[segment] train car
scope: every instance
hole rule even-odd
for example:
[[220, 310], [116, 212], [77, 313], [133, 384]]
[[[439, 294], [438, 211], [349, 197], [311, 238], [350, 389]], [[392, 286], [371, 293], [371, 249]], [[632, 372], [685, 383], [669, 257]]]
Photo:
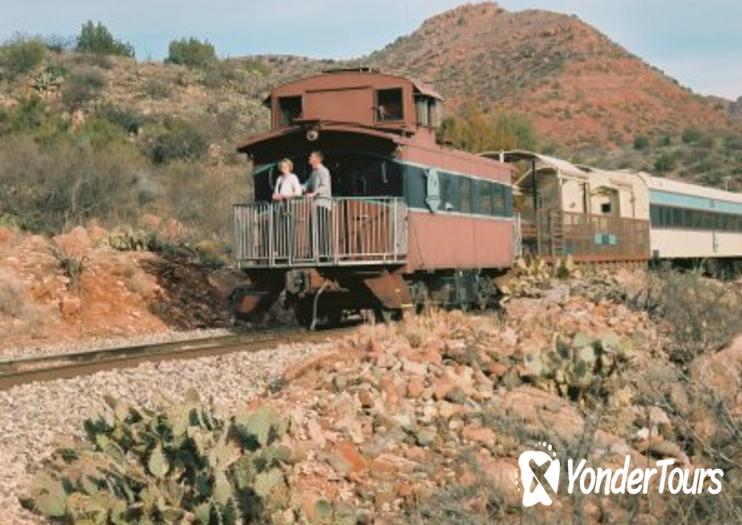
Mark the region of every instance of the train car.
[[[449, 306], [486, 306], [496, 297], [495, 277], [511, 266], [516, 248], [510, 166], [503, 162], [443, 147], [435, 139], [444, 100], [432, 88], [410, 79], [361, 68], [331, 71], [275, 87], [265, 102], [272, 114], [272, 131], [246, 139], [237, 149], [253, 161], [254, 202], [235, 205], [236, 263], [246, 272], [249, 283], [234, 296], [236, 313], [257, 316], [280, 297], [295, 309], [300, 322], [312, 325], [321, 319], [337, 321], [345, 311], [371, 308], [384, 318], [399, 315], [403, 309], [434, 303]], [[284, 202], [271, 202], [279, 159], [290, 158], [301, 181], [310, 177], [307, 156], [313, 151], [322, 151], [332, 182], [332, 197], [328, 222], [320, 220], [317, 202], [302, 197]]]
[[628, 265], [646, 263], [650, 256], [649, 196], [644, 180], [635, 174], [621, 171], [609, 171], [587, 166], [573, 164], [565, 160], [529, 151], [514, 150], [499, 152], [486, 152], [481, 155], [502, 160], [514, 166], [515, 206], [520, 218], [523, 253], [549, 260], [569, 256], [579, 263], [606, 263]]
[[653, 259], [691, 260], [711, 260], [722, 266], [737, 265], [742, 255], [742, 194], [694, 185], [682, 182], [641, 174], [649, 193], [651, 225], [650, 238], [651, 254]]

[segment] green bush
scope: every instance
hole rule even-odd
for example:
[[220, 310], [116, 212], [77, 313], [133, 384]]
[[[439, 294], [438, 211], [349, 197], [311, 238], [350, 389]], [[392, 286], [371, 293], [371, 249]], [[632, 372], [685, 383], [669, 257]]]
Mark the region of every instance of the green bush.
[[106, 224], [132, 221], [139, 213], [139, 178], [145, 167], [145, 160], [135, 147], [128, 142], [124, 133], [112, 124], [90, 118], [78, 132], [40, 128], [45, 133], [40, 136], [39, 131], [14, 134], [0, 141], [0, 209], [17, 220], [22, 228], [35, 232], [56, 234], [69, 227], [82, 224], [92, 218], [99, 218]]
[[41, 40], [19, 36], [14, 39], [4, 44], [0, 51], [0, 67], [7, 72], [8, 76], [12, 78], [26, 73], [38, 67], [44, 60], [46, 53], [46, 46]]
[[452, 145], [457, 148], [476, 153], [489, 150], [528, 149], [536, 149], [538, 142], [537, 133], [530, 119], [522, 113], [502, 111], [493, 116], [485, 112], [478, 106], [469, 103], [463, 109], [460, 117], [449, 117], [443, 121], [438, 131], [439, 139]]
[[103, 55], [110, 55], [130, 57], [134, 57], [134, 48], [128, 43], [116, 40], [106, 26], [101, 23], [94, 24], [92, 21], [88, 21], [82, 27], [81, 32], [77, 40], [76, 50], [82, 52]]
[[143, 86], [143, 94], [147, 97], [156, 100], [168, 99], [171, 90], [169, 85], [165, 82], [159, 79], [152, 78], [146, 81]]
[[201, 41], [196, 38], [192, 37], [187, 39], [174, 40], [170, 42], [167, 62], [193, 67], [203, 68], [208, 66], [216, 61], [215, 48], [208, 40]]
[[22, 501], [25, 506], [46, 516], [66, 523], [161, 524], [187, 523], [205, 525], [233, 525], [245, 523], [270, 523], [272, 514], [288, 507], [288, 486], [280, 465], [292, 459], [293, 451], [278, 442], [288, 427], [288, 420], [267, 409], [238, 414], [228, 422], [218, 418], [210, 405], [202, 403], [194, 390], [189, 390], [182, 404], [167, 404], [155, 410], [136, 407], [106, 396], [107, 408], [99, 417], [85, 421], [87, 443], [78, 442], [57, 450], [47, 462], [47, 469], [38, 475], [31, 488], [30, 497]]
[[77, 70], [70, 75], [66, 80], [62, 89], [62, 99], [65, 105], [75, 109], [96, 98], [106, 85], [106, 80], [104, 75], [97, 69], [91, 67]]
[[644, 135], [639, 135], [635, 137], [633, 147], [637, 150], [644, 150], [648, 148], [650, 144], [648, 137]]
[[121, 108], [111, 104], [107, 104], [98, 109], [98, 115], [108, 121], [121, 127], [128, 133], [133, 134], [137, 134], [144, 122], [144, 118], [135, 111], [127, 108]]
[[151, 152], [151, 159], [158, 164], [162, 164], [177, 160], [185, 160], [192, 161], [202, 158], [208, 148], [208, 142], [206, 137], [198, 128], [183, 120], [170, 119], [165, 123], [165, 131], [154, 140]]
[[[231, 167], [221, 167], [217, 169], [206, 169], [197, 165], [180, 162], [176, 162], [167, 167], [161, 175], [161, 182], [173, 213], [176, 219], [193, 227], [198, 237], [214, 239], [226, 245], [232, 240], [232, 205], [247, 198], [251, 189], [250, 178], [246, 176], [244, 168], [240, 166]], [[207, 202], [208, 206], [203, 205]]]
[[693, 127], [689, 127], [684, 130], [681, 136], [682, 141], [687, 144], [698, 142], [702, 137], [702, 132], [698, 129]]
[[656, 159], [654, 163], [654, 169], [659, 172], [662, 173], [673, 171], [677, 166], [677, 159], [673, 154], [669, 153], [661, 153]]

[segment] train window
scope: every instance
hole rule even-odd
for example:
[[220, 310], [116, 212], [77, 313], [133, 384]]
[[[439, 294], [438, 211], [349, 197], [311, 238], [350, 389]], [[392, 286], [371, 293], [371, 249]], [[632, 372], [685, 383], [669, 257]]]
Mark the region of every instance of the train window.
[[683, 210], [680, 208], [673, 208], [672, 211], [672, 226], [677, 227], [682, 227], [683, 223]]
[[478, 213], [485, 215], [493, 215], [493, 208], [492, 189], [493, 185], [489, 182], [485, 181], [479, 181], [478, 185], [479, 187], [479, 208]]
[[444, 209], [447, 211], [460, 211], [459, 178], [449, 173], [440, 173], [441, 183], [441, 190], [442, 200], [444, 204]]
[[279, 97], [278, 101], [279, 117], [279, 122], [281, 126], [289, 126], [293, 124], [296, 119], [301, 117], [303, 111], [302, 108], [302, 96], [291, 96], [289, 97]]
[[650, 205], [650, 222], [652, 226], [659, 226], [660, 222], [660, 209], [658, 206], [654, 205]]
[[415, 102], [416, 108], [417, 123], [419, 126], [423, 126], [427, 127], [431, 125], [430, 116], [428, 106], [429, 104], [427, 99], [423, 97], [418, 97]]
[[403, 90], [400, 88], [394, 88], [392, 89], [382, 89], [376, 91], [376, 112], [378, 121], [395, 121], [403, 119]]
[[460, 199], [460, 211], [467, 213], [472, 212], [471, 185], [471, 179], [464, 177], [459, 177]]
[[505, 215], [505, 188], [498, 184], [493, 185], [494, 203], [494, 214], [500, 216]]

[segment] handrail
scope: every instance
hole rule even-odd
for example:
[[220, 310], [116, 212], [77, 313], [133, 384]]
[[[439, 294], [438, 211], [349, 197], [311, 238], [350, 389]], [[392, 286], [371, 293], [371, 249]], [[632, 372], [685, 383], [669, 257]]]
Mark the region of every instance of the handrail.
[[375, 263], [402, 264], [406, 258], [407, 235], [406, 206], [401, 197], [336, 197], [331, 199], [319, 200], [300, 198], [277, 202], [265, 202], [234, 205], [235, 227], [235, 254], [238, 267], [277, 267], [323, 265], [351, 265]]

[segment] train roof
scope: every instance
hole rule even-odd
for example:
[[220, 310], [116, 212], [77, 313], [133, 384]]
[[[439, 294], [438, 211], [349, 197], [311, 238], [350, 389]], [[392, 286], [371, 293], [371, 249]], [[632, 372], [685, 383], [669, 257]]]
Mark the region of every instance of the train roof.
[[707, 187], [697, 185], [670, 179], [643, 174], [646, 179], [647, 185], [650, 190], [654, 190], [685, 195], [689, 195], [740, 204], [742, 204], [742, 193], [722, 190], [717, 188]]
[[443, 101], [444, 97], [428, 84], [413, 78], [393, 74], [383, 73], [377, 70], [366, 67], [342, 68], [325, 70], [320, 73], [287, 82], [273, 87], [270, 94], [264, 99], [263, 104], [270, 108], [272, 99], [277, 93], [297, 88], [304, 90], [309, 90], [326, 87], [326, 84], [337, 85], [338, 80], [348, 79], [357, 80], [362, 79], [365, 85], [373, 86], [388, 80], [395, 80], [401, 83], [411, 85], [416, 93]]

